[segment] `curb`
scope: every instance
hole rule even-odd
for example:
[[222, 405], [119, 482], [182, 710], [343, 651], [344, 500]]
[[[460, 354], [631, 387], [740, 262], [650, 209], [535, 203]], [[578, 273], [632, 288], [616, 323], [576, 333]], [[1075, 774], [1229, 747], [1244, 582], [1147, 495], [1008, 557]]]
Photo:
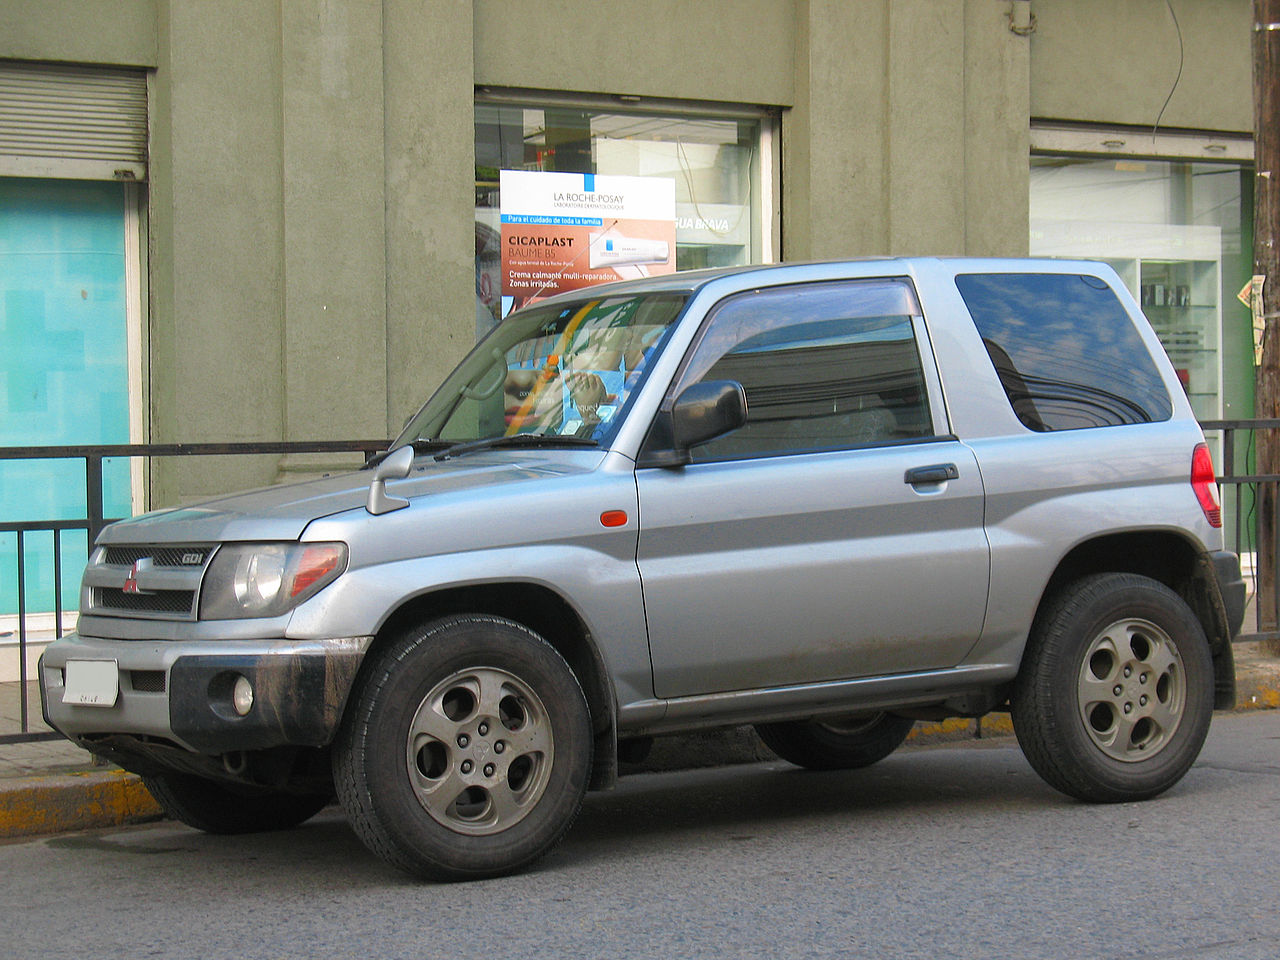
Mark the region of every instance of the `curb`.
[[[639, 773], [675, 771], [703, 767], [764, 762], [778, 762], [779, 758], [762, 742], [749, 724], [688, 734], [656, 738], [649, 753], [641, 763], [620, 763], [620, 773], [625, 776]], [[1009, 714], [992, 713], [980, 719], [953, 718], [937, 722], [917, 722], [905, 741], [908, 746], [923, 746], [980, 739], [992, 739], [1013, 736], [1013, 729]]]
[[1280, 709], [1280, 679], [1274, 669], [1267, 671], [1255, 671], [1247, 668], [1237, 674], [1237, 698], [1236, 711], [1260, 709]]
[[[0, 839], [12, 839], [152, 822], [164, 818], [163, 810], [147, 791], [138, 776], [119, 770], [51, 774], [47, 776], [0, 779]], [[774, 761], [778, 759], [760, 740], [751, 726], [742, 726], [657, 739], [644, 762], [620, 764], [622, 775]], [[919, 722], [906, 739], [909, 745], [922, 746], [979, 739], [1007, 738], [1014, 734], [1009, 714], [995, 713], [977, 720], [955, 718], [940, 722]], [[1280, 681], [1274, 669], [1255, 677], [1239, 675], [1237, 710], [1280, 709]]]
[[116, 770], [112, 771], [80, 772], [0, 781], [0, 838], [6, 839], [147, 822], [161, 818], [164, 814], [136, 775]]
[[[640, 763], [621, 763], [620, 770], [623, 775], [647, 772], [672, 771], [702, 767], [774, 761], [779, 759], [758, 737], [750, 725], [656, 739], [648, 756]], [[952, 718], [939, 722], [919, 721], [907, 737], [906, 744], [919, 747], [964, 741], [1012, 737], [1014, 733], [1010, 714], [995, 712], [978, 719]], [[1237, 677], [1237, 703], [1233, 712], [1267, 709], [1280, 709], [1280, 676], [1275, 665], [1253, 671], [1246, 667]]]

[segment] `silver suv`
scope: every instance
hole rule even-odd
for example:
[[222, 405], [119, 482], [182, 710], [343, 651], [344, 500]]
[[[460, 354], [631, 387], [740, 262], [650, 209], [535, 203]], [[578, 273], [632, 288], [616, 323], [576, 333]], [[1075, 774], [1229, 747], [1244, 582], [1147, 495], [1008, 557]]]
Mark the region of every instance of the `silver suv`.
[[292, 827], [337, 796], [366, 845], [392, 864], [424, 878], [457, 879], [495, 875], [528, 865], [566, 833], [588, 790], [612, 786], [620, 763], [653, 736], [749, 722], [782, 758], [813, 769], [865, 767], [894, 751], [916, 720], [1010, 711], [1027, 760], [1053, 786], [1085, 801], [1141, 801], [1176, 784], [1200, 752], [1214, 707], [1233, 702], [1232, 638], [1241, 622], [1245, 591], [1236, 556], [1224, 551], [1213, 464], [1178, 378], [1132, 298], [1109, 267], [1093, 262], [896, 259], [687, 273], [599, 287], [540, 302], [507, 318], [449, 376], [380, 461], [362, 471], [136, 517], [103, 530], [84, 573], [78, 633], [49, 646], [40, 671], [47, 721], [78, 744], [139, 774], [173, 817], [214, 833]]

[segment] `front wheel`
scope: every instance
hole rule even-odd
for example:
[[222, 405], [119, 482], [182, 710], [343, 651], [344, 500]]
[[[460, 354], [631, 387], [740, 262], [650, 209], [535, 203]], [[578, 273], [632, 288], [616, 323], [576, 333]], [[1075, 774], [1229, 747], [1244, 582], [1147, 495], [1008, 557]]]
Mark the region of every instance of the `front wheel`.
[[856, 769], [868, 766], [888, 756], [905, 740], [913, 725], [913, 720], [882, 713], [857, 715], [755, 725], [756, 731], [767, 746], [782, 758], [797, 765], [816, 770]]
[[1012, 697], [1011, 710], [1017, 740], [1034, 769], [1051, 785], [1074, 798], [1095, 802], [1135, 801], [1153, 797], [1177, 783], [1195, 761], [1207, 735], [1213, 706], [1213, 676], [1210, 652], [1202, 628], [1187, 604], [1163, 583], [1132, 574], [1101, 574], [1079, 580], [1060, 593], [1040, 618], [1028, 645]]
[[391, 864], [420, 877], [441, 880], [477, 879], [518, 870], [547, 852], [565, 834], [581, 806], [590, 773], [592, 745], [589, 709], [578, 681], [559, 653], [534, 632], [515, 622], [485, 615], [447, 617], [411, 631], [375, 655], [356, 691], [333, 755], [338, 795], [356, 832], [371, 850]]
[[214, 834], [238, 834], [290, 829], [311, 818], [330, 802], [331, 796], [316, 794], [295, 794], [237, 786], [177, 772], [163, 772], [141, 777], [145, 786], [169, 817], [199, 830]]

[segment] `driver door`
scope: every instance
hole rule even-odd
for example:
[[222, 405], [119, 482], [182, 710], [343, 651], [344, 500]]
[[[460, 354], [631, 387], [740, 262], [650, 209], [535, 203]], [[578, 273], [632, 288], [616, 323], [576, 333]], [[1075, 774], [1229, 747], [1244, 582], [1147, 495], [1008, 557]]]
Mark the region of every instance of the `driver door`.
[[738, 380], [747, 392], [748, 424], [691, 452], [694, 461], [683, 468], [642, 468], [636, 471], [642, 521], [638, 553], [657, 697], [671, 698], [944, 668], [957, 664], [979, 638], [988, 589], [988, 545], [983, 529], [983, 490], [974, 454], [946, 431], [937, 378], [925, 376], [922, 319], [909, 281], [891, 279], [796, 285], [732, 296], [715, 308], [672, 395], [701, 380]]

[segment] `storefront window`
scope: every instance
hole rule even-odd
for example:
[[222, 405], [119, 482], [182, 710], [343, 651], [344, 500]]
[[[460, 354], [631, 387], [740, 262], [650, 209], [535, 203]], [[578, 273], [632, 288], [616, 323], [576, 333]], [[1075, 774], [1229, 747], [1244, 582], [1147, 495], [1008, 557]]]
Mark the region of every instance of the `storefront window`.
[[1166, 348], [1196, 414], [1201, 420], [1246, 415], [1252, 387], [1249, 345], [1251, 317], [1235, 296], [1251, 274], [1251, 240], [1248, 223], [1248, 167], [1239, 163], [1208, 163], [1150, 159], [1037, 156], [1031, 157], [1030, 244], [1031, 255], [1099, 259], [1111, 264], [1134, 295]]
[[773, 241], [769, 230], [773, 140], [770, 117], [744, 110], [741, 116], [656, 113], [640, 109], [617, 109], [614, 103], [584, 106], [490, 102], [481, 99], [475, 105], [476, 183], [475, 236], [477, 315], [477, 335], [484, 333], [501, 314], [500, 272], [501, 200], [498, 176], [501, 170], [537, 171], [616, 176], [667, 178], [675, 183], [676, 270], [767, 262], [773, 259]]

